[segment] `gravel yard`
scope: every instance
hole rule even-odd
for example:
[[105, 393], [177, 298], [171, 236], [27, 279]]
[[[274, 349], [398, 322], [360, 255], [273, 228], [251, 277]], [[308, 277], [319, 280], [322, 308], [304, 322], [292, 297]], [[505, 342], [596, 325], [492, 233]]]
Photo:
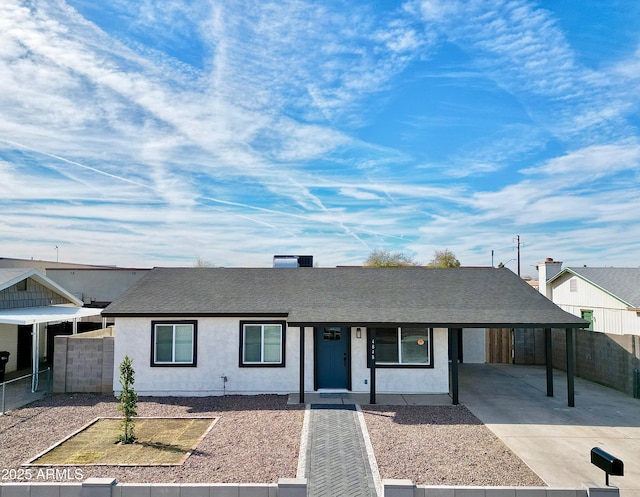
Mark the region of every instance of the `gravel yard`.
[[[274, 483], [281, 477], [294, 477], [296, 472], [304, 413], [303, 406], [287, 406], [285, 396], [266, 395], [257, 396], [141, 398], [137, 408], [139, 416], [202, 416], [221, 417], [183, 466], [165, 467], [148, 467], [80, 466], [82, 477], [114, 477], [121, 482], [209, 482]], [[409, 478], [419, 484], [452, 485], [545, 485], [535, 474], [463, 406], [420, 407], [414, 406], [362, 406], [382, 478]], [[0, 417], [0, 469], [17, 468], [98, 416], [118, 416], [117, 401], [113, 396], [87, 394], [65, 395], [53, 395]]]
[[435, 485], [503, 486], [546, 486], [543, 481], [497, 437], [463, 406], [362, 406], [365, 419], [381, 477], [386, 478], [409, 478], [416, 484]]
[[[191, 398], [173, 397], [153, 398], [145, 397], [140, 399], [137, 410], [139, 416], [207, 416], [220, 418], [208, 435], [182, 466], [146, 467], [79, 466], [84, 477], [114, 477], [120, 482], [203, 482], [276, 483], [279, 477], [295, 477], [304, 413], [303, 407], [287, 406], [285, 396], [266, 395], [257, 396], [197, 397]], [[0, 416], [0, 468], [16, 468], [99, 416], [121, 416], [114, 396], [86, 394], [65, 395], [59, 394], [47, 397], [24, 408], [12, 411], [6, 416]]]

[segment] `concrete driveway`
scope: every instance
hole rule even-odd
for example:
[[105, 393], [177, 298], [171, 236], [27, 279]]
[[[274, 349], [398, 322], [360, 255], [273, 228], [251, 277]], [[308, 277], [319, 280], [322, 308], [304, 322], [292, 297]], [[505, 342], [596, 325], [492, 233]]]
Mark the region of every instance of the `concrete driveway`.
[[575, 379], [575, 408], [567, 407], [566, 374], [558, 370], [554, 371], [554, 398], [547, 397], [545, 368], [532, 366], [461, 364], [460, 369], [460, 381], [459, 400], [540, 476], [551, 487], [579, 487], [584, 482], [594, 482], [604, 486], [605, 474], [590, 463], [590, 450], [597, 446], [624, 461], [624, 477], [610, 477], [610, 484], [619, 487], [623, 497], [640, 497], [640, 401], [613, 390], [579, 378]]

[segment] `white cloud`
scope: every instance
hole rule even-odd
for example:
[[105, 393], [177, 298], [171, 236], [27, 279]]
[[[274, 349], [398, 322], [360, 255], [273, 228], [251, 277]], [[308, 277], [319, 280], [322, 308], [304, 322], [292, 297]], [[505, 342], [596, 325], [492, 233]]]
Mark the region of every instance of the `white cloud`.
[[636, 170], [640, 164], [640, 145], [634, 143], [624, 144], [593, 145], [550, 160], [541, 166], [526, 169], [521, 172], [525, 174], [572, 175], [572, 181], [574, 185], [600, 177], [611, 175], [624, 170]]

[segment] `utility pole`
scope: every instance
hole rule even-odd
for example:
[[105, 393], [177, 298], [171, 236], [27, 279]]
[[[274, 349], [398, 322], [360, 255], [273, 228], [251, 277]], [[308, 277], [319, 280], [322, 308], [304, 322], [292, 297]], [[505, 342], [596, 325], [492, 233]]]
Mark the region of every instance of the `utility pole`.
[[519, 277], [521, 272], [520, 269], [520, 246], [521, 248], [520, 240], [520, 236], [518, 235], [516, 235], [517, 249], [517, 273]]

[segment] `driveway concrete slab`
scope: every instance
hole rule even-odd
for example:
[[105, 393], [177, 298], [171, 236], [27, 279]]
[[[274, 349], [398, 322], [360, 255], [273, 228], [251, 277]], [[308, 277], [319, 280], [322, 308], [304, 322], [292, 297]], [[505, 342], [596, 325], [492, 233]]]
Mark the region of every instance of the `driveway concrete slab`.
[[613, 390], [575, 377], [575, 408], [567, 407], [566, 377], [564, 372], [554, 371], [554, 397], [546, 397], [546, 372], [545, 367], [508, 365], [484, 365], [462, 364], [460, 368], [460, 402], [472, 412], [551, 487], [580, 487], [583, 482], [594, 482], [604, 484], [605, 476], [602, 471], [590, 463], [590, 452], [593, 447], [599, 447], [625, 462], [625, 475], [621, 477], [610, 476], [610, 484], [620, 488], [622, 497], [640, 497], [640, 401]]

